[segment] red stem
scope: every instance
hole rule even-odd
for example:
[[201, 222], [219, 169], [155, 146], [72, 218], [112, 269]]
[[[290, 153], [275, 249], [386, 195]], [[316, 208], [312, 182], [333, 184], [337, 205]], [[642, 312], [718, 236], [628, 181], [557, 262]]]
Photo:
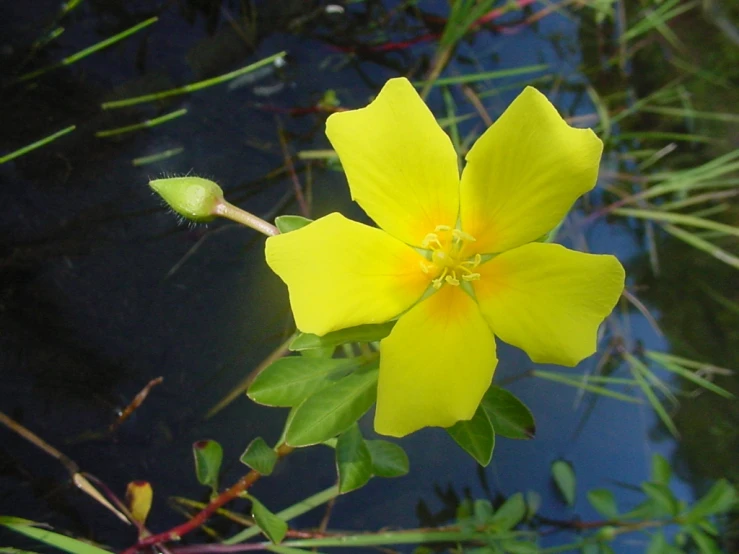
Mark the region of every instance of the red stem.
[[[122, 554], [134, 554], [143, 548], [159, 543], [180, 540], [182, 536], [195, 530], [207, 521], [214, 512], [235, 498], [252, 486], [262, 475], [256, 471], [252, 470], [233, 485], [214, 499], [202, 510], [188, 521], [165, 532], [153, 535], [140, 539], [138, 543], [125, 550]], [[282, 457], [293, 451], [292, 447], [281, 445], [277, 450], [278, 457]]]

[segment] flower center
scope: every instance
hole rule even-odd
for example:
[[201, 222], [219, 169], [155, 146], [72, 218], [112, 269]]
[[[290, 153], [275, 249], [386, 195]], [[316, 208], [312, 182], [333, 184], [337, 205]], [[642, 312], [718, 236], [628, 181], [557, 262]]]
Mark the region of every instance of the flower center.
[[426, 234], [421, 246], [431, 251], [431, 261], [420, 261], [422, 271], [432, 277], [432, 286], [438, 290], [444, 283], [459, 287], [461, 281], [471, 281], [480, 279], [480, 274], [472, 271], [481, 263], [481, 254], [470, 255], [466, 252], [468, 244], [475, 241], [474, 237], [460, 230], [444, 225], [440, 225], [435, 228], [433, 233]]

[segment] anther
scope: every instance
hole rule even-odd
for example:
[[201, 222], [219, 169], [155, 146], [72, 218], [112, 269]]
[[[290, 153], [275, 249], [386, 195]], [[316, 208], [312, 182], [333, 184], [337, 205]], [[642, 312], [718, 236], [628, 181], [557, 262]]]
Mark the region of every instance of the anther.
[[434, 233], [430, 233], [425, 236], [422, 242], [422, 248], [428, 248], [430, 245], [434, 244], [436, 247], [441, 248], [441, 245], [438, 236]]
[[452, 230], [450, 226], [446, 225], [438, 225], [435, 227], [435, 231], [438, 232], [447, 232]]
[[445, 281], [449, 284], [455, 286], [459, 286], [460, 283], [458, 279], [453, 275], [448, 275], [445, 277]]
[[423, 262], [424, 261], [419, 261], [419, 264], [423, 273], [428, 274], [430, 270], [429, 265]]
[[452, 235], [456, 240], [461, 241], [467, 241], [474, 242], [477, 240], [470, 235], [458, 229], [452, 229]]
[[480, 280], [481, 277], [479, 273], [472, 273], [468, 274], [462, 275], [462, 279], [467, 282], [471, 281]]

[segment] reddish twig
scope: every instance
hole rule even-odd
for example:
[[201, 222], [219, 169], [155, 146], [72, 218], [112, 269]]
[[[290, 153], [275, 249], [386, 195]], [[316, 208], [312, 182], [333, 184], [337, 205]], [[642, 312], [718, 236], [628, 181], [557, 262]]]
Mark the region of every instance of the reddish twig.
[[163, 377], [159, 377], [154, 379], [153, 379], [141, 390], [121, 413], [119, 417], [111, 424], [108, 431], [112, 433], [133, 414], [133, 413], [145, 400], [153, 387], [162, 383], [163, 381]]
[[[163, 543], [180, 540], [182, 536], [195, 530], [208, 520], [213, 513], [226, 504], [238, 497], [255, 483], [262, 475], [258, 472], [253, 470], [239, 479], [236, 483], [213, 499], [207, 506], [188, 521], [167, 531], [140, 539], [138, 543], [125, 550], [122, 554], [134, 554], [143, 548], [159, 543]], [[277, 454], [280, 458], [290, 453], [294, 448], [283, 444], [277, 448]]]

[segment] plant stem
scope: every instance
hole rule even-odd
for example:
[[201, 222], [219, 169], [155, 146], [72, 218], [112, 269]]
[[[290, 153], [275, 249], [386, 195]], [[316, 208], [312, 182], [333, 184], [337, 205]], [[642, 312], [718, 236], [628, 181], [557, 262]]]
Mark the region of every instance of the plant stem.
[[254, 215], [223, 200], [218, 205], [215, 210], [215, 215], [229, 219], [258, 231], [267, 236], [273, 236], [279, 234], [279, 230], [273, 225]]
[[[165, 532], [143, 538], [136, 544], [125, 550], [123, 554], [134, 554], [143, 548], [159, 543], [177, 540], [201, 526], [217, 510], [249, 489], [261, 476], [259, 472], [252, 470], [241, 478], [237, 482], [214, 499], [201, 511], [188, 521]], [[292, 452], [293, 448], [284, 444], [275, 449], [279, 459]]]

